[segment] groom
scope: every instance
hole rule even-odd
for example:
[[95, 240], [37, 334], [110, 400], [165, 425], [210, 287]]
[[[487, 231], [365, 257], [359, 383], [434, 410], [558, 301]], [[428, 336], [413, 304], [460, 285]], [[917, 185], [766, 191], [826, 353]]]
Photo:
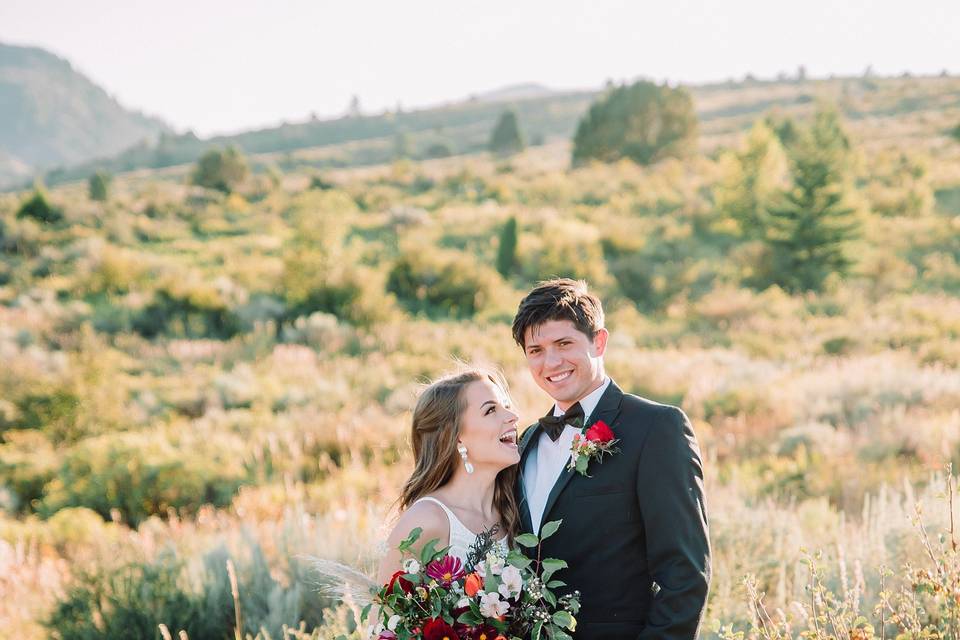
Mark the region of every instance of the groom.
[[[563, 559], [570, 565], [557, 576], [568, 584], [567, 590], [581, 591], [581, 608], [574, 637], [578, 640], [680, 640], [697, 638], [706, 600], [710, 575], [710, 552], [700, 452], [688, 418], [680, 409], [624, 393], [604, 372], [603, 358], [609, 342], [601, 304], [582, 280], [558, 279], [540, 283], [521, 301], [513, 323], [513, 338], [523, 348], [532, 379], [557, 402], [550, 413], [524, 432], [520, 445], [520, 476], [516, 487], [523, 531], [539, 534], [543, 523], [563, 519], [558, 532], [543, 542], [540, 556]], [[612, 429], [616, 451], [600, 459], [588, 458], [585, 475], [567, 469], [578, 425], [589, 426], [602, 421]]]

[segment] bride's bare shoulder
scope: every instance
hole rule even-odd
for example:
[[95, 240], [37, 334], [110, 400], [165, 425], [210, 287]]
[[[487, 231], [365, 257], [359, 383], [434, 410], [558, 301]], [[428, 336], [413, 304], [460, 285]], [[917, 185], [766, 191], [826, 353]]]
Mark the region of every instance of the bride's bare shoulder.
[[388, 539], [388, 543], [395, 547], [415, 529], [420, 528], [422, 532], [419, 538], [419, 546], [432, 539], [436, 538], [443, 544], [447, 544], [449, 537], [449, 523], [446, 515], [442, 508], [434, 502], [425, 500], [412, 505], [401, 514], [394, 527]]

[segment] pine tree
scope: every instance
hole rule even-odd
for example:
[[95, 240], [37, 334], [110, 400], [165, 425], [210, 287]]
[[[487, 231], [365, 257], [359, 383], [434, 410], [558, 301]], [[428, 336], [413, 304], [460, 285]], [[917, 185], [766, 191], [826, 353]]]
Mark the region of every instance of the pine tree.
[[767, 224], [767, 210], [773, 199], [785, 185], [787, 174], [787, 157], [776, 135], [763, 121], [757, 121], [751, 131], [743, 150], [726, 154], [722, 157], [723, 176], [715, 191], [716, 202], [721, 214], [735, 221], [741, 236], [747, 240], [763, 238]]
[[836, 117], [826, 112], [819, 112], [811, 129], [801, 133], [792, 150], [793, 188], [783, 193], [782, 204], [769, 210], [769, 226], [766, 240], [772, 252], [772, 280], [789, 292], [819, 291], [832, 273], [844, 275], [852, 263], [845, 251], [845, 245], [857, 233], [857, 223], [852, 217], [853, 210], [845, 205], [845, 171], [849, 163], [849, 143]]
[[94, 201], [104, 202], [108, 199], [111, 176], [103, 171], [98, 171], [89, 177], [88, 186], [89, 198]]
[[500, 233], [499, 244], [496, 265], [498, 272], [505, 278], [509, 277], [516, 266], [517, 258], [516, 254], [518, 238], [517, 237], [517, 222], [515, 216], [508, 219]]
[[491, 152], [500, 155], [509, 155], [521, 151], [525, 145], [519, 126], [516, 113], [511, 109], [502, 113], [492, 132], [488, 147]]

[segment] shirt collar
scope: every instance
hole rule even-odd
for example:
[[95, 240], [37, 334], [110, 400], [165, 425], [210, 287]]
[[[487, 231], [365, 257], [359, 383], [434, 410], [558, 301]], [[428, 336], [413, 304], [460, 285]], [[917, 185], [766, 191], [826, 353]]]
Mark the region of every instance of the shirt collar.
[[[606, 375], [603, 383], [597, 388], [579, 401], [584, 413], [584, 425], [589, 424], [590, 417], [610, 383], [611, 379]], [[553, 412], [553, 416], [561, 416], [564, 412], [555, 404]]]

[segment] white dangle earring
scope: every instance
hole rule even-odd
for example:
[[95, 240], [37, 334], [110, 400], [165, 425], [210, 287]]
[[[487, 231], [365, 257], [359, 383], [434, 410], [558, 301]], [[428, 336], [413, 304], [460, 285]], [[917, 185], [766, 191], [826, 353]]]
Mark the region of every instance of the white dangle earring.
[[457, 449], [463, 461], [464, 466], [467, 473], [471, 475], [474, 471], [473, 464], [468, 461], [467, 454], [467, 449], [465, 445], [461, 442], [457, 445]]

